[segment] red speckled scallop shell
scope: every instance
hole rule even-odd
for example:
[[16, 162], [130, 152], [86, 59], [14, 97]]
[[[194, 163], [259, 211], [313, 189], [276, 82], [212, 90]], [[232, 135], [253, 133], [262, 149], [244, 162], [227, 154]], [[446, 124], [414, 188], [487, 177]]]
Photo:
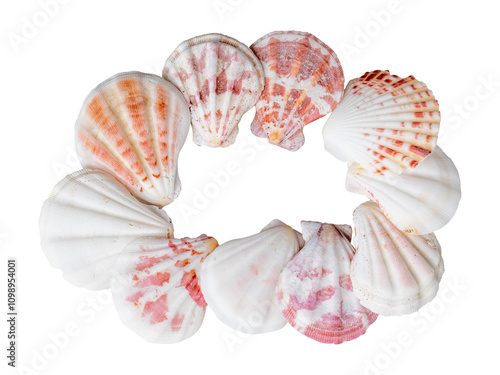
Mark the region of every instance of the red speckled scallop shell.
[[378, 70], [366, 73], [361, 77], [350, 81], [345, 91], [343, 100], [329, 118], [323, 130], [323, 135], [326, 149], [340, 160], [359, 164], [370, 172], [382, 175], [400, 174], [407, 168], [413, 169], [432, 152], [437, 142], [440, 120], [439, 104], [433, 94], [423, 82], [417, 80], [412, 76], [401, 78], [386, 71]]
[[122, 321], [133, 331], [150, 342], [161, 343], [173, 343], [181, 341], [190, 337], [199, 329], [204, 318], [206, 303], [198, 282], [198, 275], [202, 262], [219, 245], [214, 238], [202, 235], [196, 238], [170, 239], [162, 237], [145, 237], [131, 243], [124, 251], [120, 257], [114, 270], [115, 276], [112, 283], [113, 295], [116, 307]]
[[271, 143], [292, 151], [299, 149], [305, 141], [302, 130], [304, 126], [316, 120], [334, 110], [342, 97], [344, 86], [344, 76], [340, 62], [332, 49], [312, 34], [294, 31], [270, 33], [256, 41], [251, 48], [262, 62], [265, 73], [265, 87], [256, 106], [256, 115], [251, 128], [253, 133], [257, 136], [267, 138]]

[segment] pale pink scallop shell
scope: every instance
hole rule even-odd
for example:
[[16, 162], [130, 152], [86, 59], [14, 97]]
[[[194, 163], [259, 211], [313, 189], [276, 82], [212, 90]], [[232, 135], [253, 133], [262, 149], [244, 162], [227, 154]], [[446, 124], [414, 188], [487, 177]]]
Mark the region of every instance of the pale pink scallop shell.
[[439, 242], [433, 233], [422, 235], [408, 234], [397, 229], [384, 215], [375, 202], [366, 202], [356, 208], [353, 215], [356, 234], [355, 238], [356, 252], [351, 264], [351, 278], [354, 292], [364, 306], [381, 315], [400, 315], [413, 313], [430, 301], [436, 296], [444, 270], [444, 263]]
[[218, 318], [233, 329], [247, 333], [260, 333], [269, 332], [280, 329], [287, 324], [277, 304], [275, 291], [277, 281], [282, 270], [288, 262], [300, 249], [303, 245], [302, 235], [279, 220], [273, 220], [257, 234], [223, 243], [207, 258], [202, 267], [200, 275], [201, 287], [210, 308], [214, 311]]
[[333, 111], [342, 98], [344, 86], [344, 76], [340, 62], [332, 49], [312, 34], [295, 31], [273, 32], [262, 37], [253, 44], [251, 48], [262, 62], [264, 68], [266, 80], [264, 89], [256, 106], [256, 115], [251, 127], [253, 133], [257, 136], [267, 138], [271, 143], [292, 151], [296, 151], [303, 145], [305, 140], [302, 130], [304, 126]]

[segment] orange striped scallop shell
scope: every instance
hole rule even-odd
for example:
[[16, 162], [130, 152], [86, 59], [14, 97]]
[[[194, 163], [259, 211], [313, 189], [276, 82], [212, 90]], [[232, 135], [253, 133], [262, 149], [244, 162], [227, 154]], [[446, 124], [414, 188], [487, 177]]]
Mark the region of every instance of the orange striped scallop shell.
[[118, 74], [103, 82], [92, 91], [86, 99], [76, 123], [76, 143], [78, 157], [84, 167], [103, 170], [111, 174], [128, 189], [131, 193], [142, 201], [162, 207], [172, 202], [180, 192], [181, 186], [177, 171], [179, 153], [189, 130], [189, 108], [182, 95], [173, 85], [158, 76], [136, 72]]

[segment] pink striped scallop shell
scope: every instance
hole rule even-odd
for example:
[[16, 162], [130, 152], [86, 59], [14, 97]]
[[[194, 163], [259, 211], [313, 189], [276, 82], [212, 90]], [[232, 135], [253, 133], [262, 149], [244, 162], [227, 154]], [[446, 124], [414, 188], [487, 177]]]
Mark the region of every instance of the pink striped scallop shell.
[[206, 34], [187, 40], [180, 44], [167, 60], [163, 72], [163, 77], [171, 82], [182, 92], [190, 107], [194, 142], [198, 145], [204, 145], [212, 147], [225, 147], [233, 144], [238, 133], [238, 124], [244, 114], [254, 106], [264, 86], [264, 73], [260, 61], [247, 46], [235, 39], [221, 34]]

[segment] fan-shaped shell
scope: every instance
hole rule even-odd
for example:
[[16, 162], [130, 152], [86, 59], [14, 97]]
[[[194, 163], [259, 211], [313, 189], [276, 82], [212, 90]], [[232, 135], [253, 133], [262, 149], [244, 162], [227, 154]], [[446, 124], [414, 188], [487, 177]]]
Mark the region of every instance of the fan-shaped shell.
[[40, 226], [41, 244], [46, 256], [54, 267], [61, 269], [66, 280], [75, 285], [92, 289], [107, 289], [112, 276], [112, 269], [116, 262], [120, 253], [130, 241], [146, 235], [173, 237], [173, 227], [170, 219], [165, 212], [156, 207], [142, 204], [111, 176], [105, 172], [86, 169], [71, 174], [57, 184], [43, 206], [40, 218]]
[[281, 273], [277, 287], [277, 300], [285, 317], [291, 325], [301, 333], [319, 342], [339, 344], [346, 341], [352, 340], [364, 334], [369, 326], [376, 320], [377, 314], [373, 313], [361, 305], [358, 298], [354, 295], [349, 274], [351, 262], [355, 251], [350, 242], [352, 230], [349, 226], [345, 225], [338, 226], [330, 224], [302, 221], [302, 231], [306, 244], [293, 258]]
[[177, 171], [179, 153], [189, 130], [189, 109], [181, 93], [171, 84], [158, 76], [136, 72], [118, 74], [100, 84], [86, 98], [76, 124], [76, 148], [79, 159], [84, 167], [103, 170], [111, 174], [141, 201], [162, 207], [172, 202], [180, 192], [181, 186]]
[[342, 161], [356, 162], [371, 173], [382, 175], [392, 172], [398, 174], [409, 168], [414, 168], [431, 153], [436, 145], [440, 121], [439, 105], [433, 94], [423, 82], [417, 80], [412, 76], [401, 78], [386, 71], [378, 70], [366, 73], [361, 77], [350, 81], [345, 91], [343, 99], [324, 126], [323, 135], [326, 150]]
[[279, 220], [274, 220], [257, 234], [248, 237], [227, 242], [218, 247], [206, 260], [202, 267], [200, 278], [203, 293], [210, 307], [221, 321], [234, 329], [248, 333], [262, 333], [280, 329], [287, 323], [276, 302], [275, 290], [279, 275], [287, 263], [299, 250], [304, 243], [300, 234]]
[[383, 214], [377, 205], [373, 202], [368, 202], [359, 206], [354, 212], [354, 225], [356, 233], [355, 241], [357, 249], [351, 264], [351, 278], [354, 292], [364, 306], [379, 314], [386, 315], [397, 315], [408, 314], [416, 311], [434, 298], [439, 288], [439, 282], [444, 271], [444, 265], [439, 244], [434, 234], [418, 235], [408, 234], [397, 229]]
[[460, 180], [458, 172], [452, 161], [437, 145], [433, 152], [414, 169], [407, 169], [401, 175], [382, 176], [371, 173], [357, 164], [353, 164], [349, 167], [346, 180], [346, 189], [352, 192], [362, 194], [377, 202], [384, 213], [398, 229], [409, 233], [420, 234], [429, 233], [439, 229], [449, 222], [456, 212], [461, 197]]
[[148, 237], [139, 239], [131, 243], [119, 257], [115, 270], [115, 276], [112, 283], [113, 295], [116, 307], [121, 319], [127, 327], [148, 341], [158, 343], [175, 343], [191, 337], [201, 326], [205, 313], [206, 303], [198, 283], [198, 274], [202, 263], [207, 255], [211, 253], [218, 245], [214, 238], [203, 235], [196, 238], [172, 239], [157, 237]]
[[264, 85], [264, 75], [261, 63], [247, 46], [232, 38], [219, 34], [207, 34], [190, 39], [180, 44], [167, 60], [163, 72], [163, 77], [178, 87], [190, 105], [194, 142], [198, 145], [204, 145], [214, 147], [224, 147], [233, 144], [238, 133], [238, 124], [243, 114], [253, 107], [258, 99]]
[[265, 87], [256, 106], [256, 115], [251, 127], [252, 132], [257, 136], [266, 138], [271, 143], [292, 151], [298, 150], [304, 143], [303, 127], [334, 110], [342, 97], [344, 86], [344, 76], [340, 62], [332, 49], [312, 34], [295, 31], [279, 32], [268, 34], [256, 41], [251, 48], [262, 62], [265, 73]]

